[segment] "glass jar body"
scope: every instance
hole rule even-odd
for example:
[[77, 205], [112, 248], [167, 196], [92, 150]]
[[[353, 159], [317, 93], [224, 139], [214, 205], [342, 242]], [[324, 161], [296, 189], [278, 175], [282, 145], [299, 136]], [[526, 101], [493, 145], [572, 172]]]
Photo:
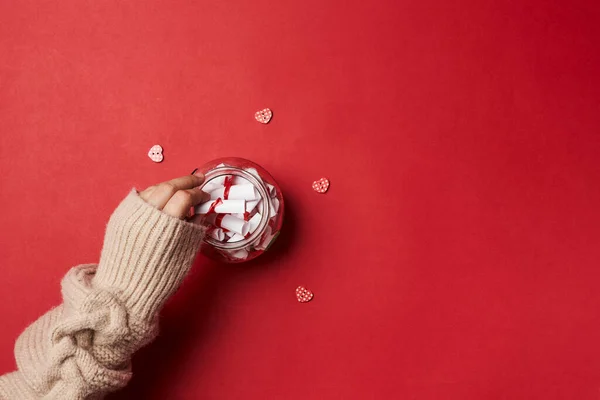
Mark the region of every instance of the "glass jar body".
[[[200, 188], [211, 194], [211, 206], [203, 220], [207, 227], [207, 232], [202, 248], [202, 252], [211, 259], [231, 263], [239, 263], [253, 259], [267, 251], [280, 233], [284, 215], [284, 200], [279, 186], [273, 178], [264, 168], [246, 159], [229, 157], [214, 160], [207, 163], [198, 169], [205, 175], [205, 181]], [[219, 209], [218, 205], [223, 205], [225, 201], [241, 202], [244, 197], [243, 213], [218, 213]], [[245, 223], [245, 230], [235, 232], [226, 227], [232, 227], [224, 222], [232, 222], [239, 223], [240, 227]], [[255, 190], [247, 191], [251, 184]], [[255, 193], [247, 196], [243, 193]]]

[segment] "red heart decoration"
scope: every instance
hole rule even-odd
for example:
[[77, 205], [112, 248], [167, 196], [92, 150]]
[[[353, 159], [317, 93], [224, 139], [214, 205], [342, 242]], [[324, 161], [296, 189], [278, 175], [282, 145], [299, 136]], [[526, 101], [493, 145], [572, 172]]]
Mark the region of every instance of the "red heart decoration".
[[162, 152], [163, 152], [163, 148], [159, 145], [155, 145], [149, 150], [148, 155], [152, 161], [158, 163], [162, 162], [164, 158]]
[[268, 107], [264, 109], [256, 112], [255, 115], [255, 119], [259, 122], [265, 124], [269, 123], [271, 119], [273, 114], [271, 110]]
[[322, 178], [314, 182], [312, 186], [315, 191], [319, 193], [323, 193], [327, 192], [330, 184], [328, 179], [326, 178]]
[[298, 286], [296, 289], [296, 296], [298, 301], [302, 303], [309, 302], [314, 297], [313, 293], [309, 290], [302, 286]]

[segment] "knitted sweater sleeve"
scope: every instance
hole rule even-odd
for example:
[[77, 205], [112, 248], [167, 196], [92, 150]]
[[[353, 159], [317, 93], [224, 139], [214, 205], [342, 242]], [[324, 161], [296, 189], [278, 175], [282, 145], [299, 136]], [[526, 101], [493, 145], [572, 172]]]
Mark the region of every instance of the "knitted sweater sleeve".
[[17, 340], [15, 350], [18, 371], [0, 377], [0, 399], [17, 400], [40, 399], [100, 399], [107, 393], [124, 387], [131, 378], [131, 354], [152, 340], [157, 334], [157, 313], [167, 299], [179, 286], [189, 269], [200, 246], [204, 232], [200, 227], [167, 215], [147, 204], [133, 190], [119, 205], [109, 220], [99, 264], [87, 264], [72, 268], [62, 280], [63, 304], [51, 310], [26, 329]]

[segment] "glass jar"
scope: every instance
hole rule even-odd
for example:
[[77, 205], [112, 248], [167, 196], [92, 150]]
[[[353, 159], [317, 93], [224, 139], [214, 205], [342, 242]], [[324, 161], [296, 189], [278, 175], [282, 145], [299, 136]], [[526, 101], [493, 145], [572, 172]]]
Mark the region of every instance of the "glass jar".
[[[270, 174], [262, 167], [248, 160], [240, 158], [221, 158], [207, 163], [198, 169], [205, 175], [205, 181], [200, 188], [211, 194], [211, 201], [196, 207], [196, 213], [206, 214], [206, 218], [200, 219], [208, 228], [201, 251], [210, 258], [230, 263], [238, 263], [251, 260], [268, 250], [280, 233], [284, 215], [284, 200], [279, 186]], [[229, 212], [225, 213], [223, 207], [227, 204], [239, 205], [243, 201], [243, 214], [239, 209], [234, 213]], [[226, 228], [233, 227], [238, 233]], [[249, 185], [254, 186], [254, 195], [252, 189]], [[235, 225], [230, 225], [232, 220]]]

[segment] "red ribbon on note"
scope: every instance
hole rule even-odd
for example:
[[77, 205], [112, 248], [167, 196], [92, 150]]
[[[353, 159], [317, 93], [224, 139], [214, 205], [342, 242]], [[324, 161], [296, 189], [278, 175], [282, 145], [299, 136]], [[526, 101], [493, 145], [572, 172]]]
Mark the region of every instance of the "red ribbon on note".
[[229, 176], [225, 178], [224, 183], [224, 196], [223, 194], [224, 200], [228, 200], [230, 190], [233, 183], [233, 176]]
[[212, 203], [208, 211], [207, 210], [207, 214], [210, 214], [215, 212], [215, 208], [219, 205], [223, 204], [223, 200], [220, 198], [219, 198], [213, 203]]
[[222, 228], [221, 225], [223, 219], [226, 214], [218, 214], [218, 215], [215, 220], [215, 226]]

